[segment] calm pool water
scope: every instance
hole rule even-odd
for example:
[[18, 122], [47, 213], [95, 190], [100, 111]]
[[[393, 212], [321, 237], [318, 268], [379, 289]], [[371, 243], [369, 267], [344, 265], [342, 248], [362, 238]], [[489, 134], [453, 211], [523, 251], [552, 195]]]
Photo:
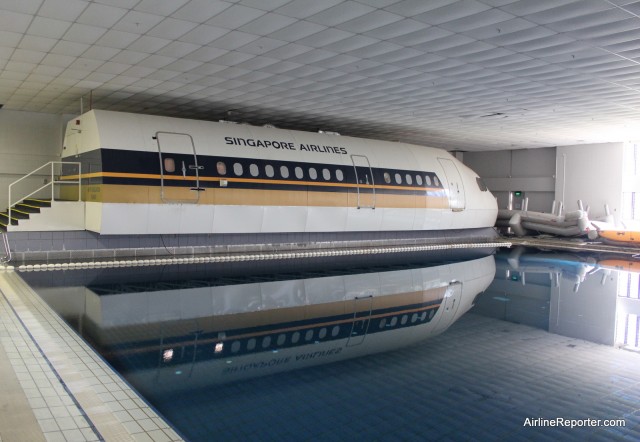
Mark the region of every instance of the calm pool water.
[[[44, 299], [189, 440], [487, 440], [553, 438], [573, 439], [630, 437], [638, 433], [640, 399], [640, 358], [638, 354], [638, 262], [601, 257], [514, 250], [450, 255], [446, 262], [399, 256], [367, 262], [318, 262], [215, 266], [183, 266], [22, 274]], [[570, 417], [625, 420], [626, 425], [575, 428], [525, 425], [527, 418]]]

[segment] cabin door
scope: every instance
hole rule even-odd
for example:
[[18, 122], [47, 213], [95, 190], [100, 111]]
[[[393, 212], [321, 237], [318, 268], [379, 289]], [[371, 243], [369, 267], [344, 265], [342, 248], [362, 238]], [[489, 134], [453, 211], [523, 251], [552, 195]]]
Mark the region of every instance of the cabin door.
[[161, 187], [161, 200], [166, 203], [188, 203], [195, 204], [199, 202], [200, 192], [204, 190], [200, 186], [200, 172], [204, 167], [199, 165], [196, 150], [193, 139], [189, 134], [168, 132], [156, 132], [155, 137], [158, 147], [160, 165]]
[[351, 155], [352, 162], [354, 167], [357, 189], [357, 208], [368, 208], [375, 209], [375, 192], [373, 174], [368, 158], [362, 155]]
[[347, 346], [353, 346], [361, 344], [364, 340], [370, 324], [372, 306], [373, 302], [373, 296], [369, 295], [370, 296], [357, 297], [353, 300], [354, 304], [354, 314], [350, 337], [347, 343]]
[[440, 158], [438, 159], [444, 170], [446, 176], [446, 180], [449, 193], [450, 208], [454, 211], [461, 211], [465, 209], [466, 204], [465, 197], [465, 193], [460, 173], [452, 160]]

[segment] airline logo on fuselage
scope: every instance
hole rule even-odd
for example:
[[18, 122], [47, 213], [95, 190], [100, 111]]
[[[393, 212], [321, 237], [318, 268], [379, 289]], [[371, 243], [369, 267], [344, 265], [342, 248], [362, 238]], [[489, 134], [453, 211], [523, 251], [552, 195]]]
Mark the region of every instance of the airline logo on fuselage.
[[228, 136], [224, 138], [226, 145], [257, 147], [270, 148], [286, 150], [296, 150], [321, 153], [348, 154], [346, 147], [309, 144], [301, 143], [297, 145], [292, 142], [272, 140], [249, 139], [233, 137]]

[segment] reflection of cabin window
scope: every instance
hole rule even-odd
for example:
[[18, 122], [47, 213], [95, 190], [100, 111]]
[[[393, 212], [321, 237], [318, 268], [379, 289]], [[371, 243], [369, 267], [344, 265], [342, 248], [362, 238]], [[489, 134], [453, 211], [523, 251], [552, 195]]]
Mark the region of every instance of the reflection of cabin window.
[[435, 185], [439, 187], [440, 186], [440, 182], [437, 176], [434, 176], [434, 177], [433, 181]]
[[236, 176], [241, 176], [243, 173], [243, 168], [241, 164], [239, 163], [235, 163], [233, 168]]
[[431, 186], [431, 180], [430, 176], [426, 175], [428, 176], [425, 176], [425, 182], [427, 186]]
[[165, 172], [170, 173], [176, 172], [175, 171], [175, 162], [173, 158], [164, 158], [164, 166]]
[[316, 180], [317, 178], [317, 172], [315, 168], [311, 167], [310, 169], [309, 167], [309, 175], [312, 180]]
[[402, 178], [400, 174], [398, 173], [396, 173], [395, 176], [395, 180], [397, 184], [401, 184], [402, 182]]
[[283, 166], [280, 167], [280, 175], [283, 177], [281, 178], [285, 178], [285, 179], [289, 177], [289, 171], [288, 167], [283, 165]]
[[221, 161], [218, 161], [216, 165], [217, 173], [220, 175], [226, 175], [227, 172], [225, 163]]
[[325, 168], [322, 172], [324, 180], [329, 181], [331, 179], [331, 175], [329, 170]]
[[269, 164], [265, 166], [265, 172], [267, 176], [267, 177], [272, 178], [274, 175], [274, 167], [271, 165]]
[[405, 176], [406, 182], [408, 185], [412, 185], [413, 182], [412, 178], [410, 174], [406, 174], [406, 178]]
[[255, 164], [251, 164], [250, 167], [250, 173], [253, 177], [257, 177], [259, 173], [259, 170], [257, 165]]
[[421, 186], [423, 183], [422, 177], [420, 175], [416, 175], [416, 183]]
[[385, 183], [390, 184], [391, 182], [391, 177], [389, 173], [388, 172], [384, 172], [383, 178], [384, 178]]
[[302, 179], [304, 175], [303, 170], [301, 167], [296, 167], [295, 170], [295, 174], [298, 179]]
[[429, 312], [429, 319], [432, 319], [435, 314], [435, 309], [431, 309]]
[[308, 330], [305, 334], [305, 341], [311, 341], [313, 338], [313, 330]]
[[344, 175], [341, 169], [337, 169], [335, 173], [336, 173], [336, 177], [338, 181], [343, 181], [344, 179]]

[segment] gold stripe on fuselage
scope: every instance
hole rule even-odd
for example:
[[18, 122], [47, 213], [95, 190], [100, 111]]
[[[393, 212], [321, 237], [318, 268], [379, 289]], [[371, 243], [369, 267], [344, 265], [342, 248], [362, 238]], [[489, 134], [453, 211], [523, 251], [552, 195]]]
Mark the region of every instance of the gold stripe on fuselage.
[[[358, 207], [358, 194], [356, 189], [351, 189], [347, 192], [333, 192], [293, 190], [244, 189], [223, 187], [218, 188], [207, 188], [199, 194], [198, 204], [206, 205], [286, 206], [337, 207]], [[189, 187], [164, 187], [164, 202], [161, 196], [161, 186], [124, 185], [106, 184], [82, 185], [82, 200], [90, 202], [113, 203], [162, 204], [166, 201], [187, 202], [195, 199], [196, 195]], [[437, 209], [448, 208], [448, 199], [444, 196], [412, 195], [404, 195], [375, 193], [375, 207], [382, 208], [430, 208]], [[360, 193], [360, 205], [370, 205], [374, 198], [371, 193]]]

